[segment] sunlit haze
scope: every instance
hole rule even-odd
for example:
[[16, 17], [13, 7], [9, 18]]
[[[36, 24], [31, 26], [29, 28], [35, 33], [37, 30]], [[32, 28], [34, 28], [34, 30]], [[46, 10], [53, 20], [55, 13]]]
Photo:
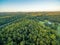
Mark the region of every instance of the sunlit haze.
[[0, 0], [0, 12], [20, 12], [18, 11], [22, 12], [26, 12], [37, 11], [60, 11], [60, 0]]

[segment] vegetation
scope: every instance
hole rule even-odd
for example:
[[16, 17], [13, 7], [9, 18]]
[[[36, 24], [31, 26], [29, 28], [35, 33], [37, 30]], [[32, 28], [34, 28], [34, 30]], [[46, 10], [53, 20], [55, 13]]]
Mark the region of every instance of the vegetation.
[[42, 13], [43, 14], [38, 13], [40, 14], [39, 16], [36, 12], [36, 15], [32, 15], [35, 14], [35, 13], [30, 12], [32, 13], [21, 13], [23, 12], [19, 13], [18, 12], [16, 13], [0, 13], [0, 45], [60, 45], [60, 14], [55, 14], [57, 15], [53, 14], [49, 15], [48, 13], [48, 16], [45, 12], [44, 14]]

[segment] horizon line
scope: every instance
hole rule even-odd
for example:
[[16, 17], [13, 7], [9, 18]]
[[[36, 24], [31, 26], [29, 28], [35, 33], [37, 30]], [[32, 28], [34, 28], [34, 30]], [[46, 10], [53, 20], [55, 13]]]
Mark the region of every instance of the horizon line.
[[60, 11], [0, 11], [1, 12], [60, 12]]

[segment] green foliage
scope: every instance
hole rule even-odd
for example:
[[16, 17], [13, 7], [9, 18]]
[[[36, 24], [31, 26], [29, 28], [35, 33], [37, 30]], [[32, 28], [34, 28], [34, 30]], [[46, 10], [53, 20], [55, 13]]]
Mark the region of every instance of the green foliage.
[[[31, 16], [30, 15], [26, 15], [25, 14], [23, 15], [23, 14], [22, 15], [13, 15], [13, 16], [12, 15], [9, 17], [9, 19], [8, 18], [4, 18], [4, 20], [0, 20], [5, 23], [0, 23], [0, 24], [2, 24], [2, 25], [0, 25], [0, 45], [59, 45], [59, 42], [60, 40], [57, 39], [60, 39], [60, 37], [56, 33], [57, 32], [57, 29], [60, 30], [60, 26], [58, 26], [58, 22], [56, 23], [49, 20], [48, 19], [50, 19], [50, 18], [48, 18], [49, 16], [43, 16], [43, 17], [42, 16], [33, 16], [31, 15]], [[51, 24], [48, 23], [48, 22], [51, 22]], [[48, 19], [44, 18], [47, 17]], [[57, 28], [57, 27], [59, 27]], [[14, 17], [14, 18], [13, 18]], [[41, 17], [42, 17], [42, 18]], [[8, 20], [7, 19], [8, 19]], [[12, 19], [12, 20], [11, 19]], [[4, 20], [5, 20], [5, 21]], [[7, 20], [7, 21], [6, 20]], [[11, 20], [11, 21], [10, 20]], [[8, 22], [7, 22], [8, 21]]]

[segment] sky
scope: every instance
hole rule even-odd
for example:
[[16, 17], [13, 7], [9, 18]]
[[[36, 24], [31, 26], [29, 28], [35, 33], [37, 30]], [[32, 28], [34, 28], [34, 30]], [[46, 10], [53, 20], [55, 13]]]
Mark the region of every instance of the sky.
[[60, 11], [60, 0], [0, 0], [0, 12], [20, 12], [18, 11], [23, 12], [29, 12], [34, 11], [32, 12], [39, 11]]

